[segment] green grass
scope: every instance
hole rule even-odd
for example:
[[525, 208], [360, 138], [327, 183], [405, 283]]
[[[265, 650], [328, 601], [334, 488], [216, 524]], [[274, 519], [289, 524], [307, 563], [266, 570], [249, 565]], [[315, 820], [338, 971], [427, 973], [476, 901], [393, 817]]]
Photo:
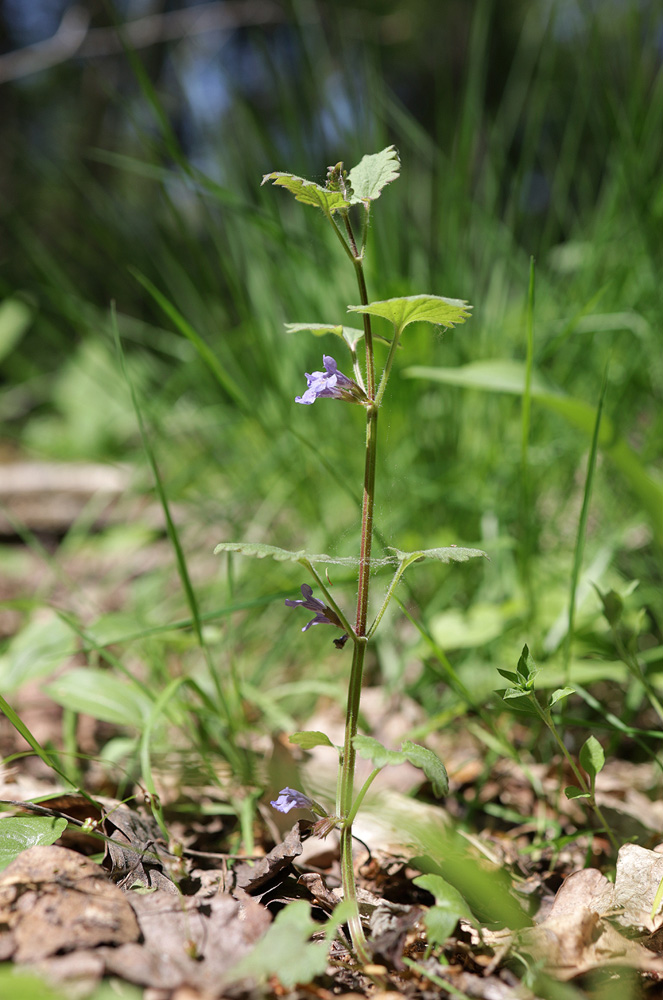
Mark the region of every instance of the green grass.
[[[639, 45], [650, 15], [627, 7], [619, 34], [598, 13], [577, 45], [565, 41], [529, 7], [500, 88], [493, 85], [490, 6], [477, 3], [459, 87], [442, 67], [435, 81], [434, 121], [425, 130], [384, 83], [388, 53], [369, 44], [353, 48], [359, 72], [306, 22], [292, 28], [303, 78], [291, 81], [260, 34], [247, 41], [272, 82], [269, 116], [238, 91], [217, 132], [213, 178], [188, 161], [167, 119], [168, 97], [141, 72], [111, 113], [126, 128], [65, 161], [23, 160], [28, 186], [47, 221], [29, 209], [6, 219], [16, 253], [2, 286], [35, 309], [31, 328], [4, 362], [0, 409], [17, 450], [33, 457], [127, 462], [135, 471], [135, 492], [159, 499], [171, 548], [162, 565], [127, 579], [122, 610], [107, 612], [66, 610], [94, 676], [123, 682], [151, 740], [129, 725], [119, 751], [129, 772], [151, 787], [154, 761], [172, 762], [172, 739], [189, 778], [192, 758], [244, 817], [243, 839], [250, 840], [250, 803], [273, 784], [259, 749], [265, 737], [299, 727], [322, 695], [343, 700], [347, 663], [316, 630], [306, 634], [282, 601], [304, 582], [292, 568], [212, 558], [215, 543], [237, 538], [348, 556], [358, 548], [363, 423], [353, 408], [296, 407], [304, 377], [336, 343], [282, 332], [284, 322], [344, 322], [346, 304], [358, 302], [352, 274], [320, 217], [259, 180], [278, 168], [321, 180], [330, 161], [349, 164], [393, 141], [401, 151], [403, 174], [377, 204], [369, 242], [368, 286], [371, 299], [423, 291], [471, 300], [473, 320], [444, 336], [423, 326], [409, 330], [388, 391], [381, 428], [376, 517], [381, 542], [409, 550], [455, 543], [482, 546], [492, 557], [488, 566], [416, 566], [399, 593], [419, 632], [390, 615], [370, 679], [413, 696], [432, 720], [464, 706], [455, 726], [493, 718], [505, 753], [511, 721], [491, 691], [501, 686], [495, 667], [514, 668], [524, 641], [530, 644], [547, 688], [563, 667], [570, 591], [576, 596], [570, 681], [594, 690], [609, 687], [612, 716], [642, 730], [654, 728], [640, 710], [644, 697], [623, 665], [591, 583], [624, 592], [638, 580], [626, 603], [625, 623], [641, 648], [661, 646], [661, 351], [660, 245], [663, 75], [651, 52]], [[57, 558], [163, 544], [159, 533], [130, 524], [95, 536], [82, 524], [63, 539]], [[575, 743], [604, 722], [590, 697], [573, 699]], [[344, 116], [329, 95], [332, 80], [363, 93], [355, 114]], [[532, 374], [527, 390], [494, 391], [505, 362]], [[551, 747], [533, 723], [520, 757], [544, 760]], [[590, 504], [587, 471], [596, 409], [604, 411]], [[349, 608], [357, 586], [351, 573], [332, 572], [336, 598]], [[659, 745], [645, 733], [638, 752], [655, 755]], [[335, 120], [333, 145], [322, 132], [323, 115]], [[530, 294], [530, 258], [535, 257], [536, 302]], [[626, 752], [613, 725], [612, 753]], [[659, 688], [660, 666], [652, 663], [649, 681]], [[532, 198], [538, 183], [548, 194], [540, 206]], [[112, 301], [122, 350], [113, 338]], [[39, 600], [25, 611], [26, 630]], [[400, 377], [416, 365], [420, 378]]]

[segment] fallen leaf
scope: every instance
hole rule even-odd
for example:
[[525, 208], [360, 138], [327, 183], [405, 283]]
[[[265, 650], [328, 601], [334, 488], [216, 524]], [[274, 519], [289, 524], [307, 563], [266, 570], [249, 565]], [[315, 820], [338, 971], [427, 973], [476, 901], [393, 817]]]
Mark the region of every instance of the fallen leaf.
[[252, 864], [246, 862], [236, 866], [235, 870], [236, 878], [236, 885], [251, 894], [257, 892], [286, 869], [290, 867], [294, 859], [302, 853], [302, 838], [310, 831], [311, 823], [307, 821], [298, 821], [285, 837], [283, 842], [277, 845], [263, 858]]
[[[55, 846], [40, 847], [25, 850], [6, 869], [0, 877], [0, 924], [7, 926], [12, 945], [11, 952], [17, 962], [35, 962], [61, 951], [72, 951], [105, 943], [117, 945], [136, 940], [140, 933], [134, 913], [122, 892], [111, 883], [101, 867], [83, 856], [67, 849]], [[8, 949], [5, 941], [3, 951]]]

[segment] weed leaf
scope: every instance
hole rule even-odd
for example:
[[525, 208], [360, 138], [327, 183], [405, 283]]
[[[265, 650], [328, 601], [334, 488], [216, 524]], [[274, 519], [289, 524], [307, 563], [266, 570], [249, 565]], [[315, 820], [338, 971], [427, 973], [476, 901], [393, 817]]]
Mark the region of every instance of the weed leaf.
[[470, 316], [471, 307], [466, 301], [427, 294], [410, 296], [378, 301], [364, 305], [347, 307], [349, 311], [374, 315], [391, 321], [399, 332], [413, 322], [426, 322], [449, 327], [462, 323]]
[[427, 929], [429, 942], [435, 945], [442, 946], [453, 932], [458, 922], [461, 917], [471, 923], [476, 925], [476, 920], [467, 902], [458, 889], [441, 876], [437, 874], [426, 874], [413, 879], [413, 883], [418, 887], [431, 893], [435, 898], [435, 906], [430, 908], [424, 916], [424, 922]]
[[312, 181], [284, 172], [276, 171], [263, 176], [262, 185], [271, 180], [275, 185], [284, 187], [292, 193], [299, 202], [319, 208], [327, 215], [350, 207], [351, 202], [347, 201], [340, 192], [332, 191], [325, 188]]
[[53, 844], [61, 835], [67, 827], [67, 820], [63, 818], [26, 816], [4, 818], [0, 820], [0, 870], [4, 870], [21, 852], [35, 846], [48, 846]]
[[[316, 336], [321, 336], [330, 333], [334, 334], [342, 338], [347, 344], [351, 351], [354, 351], [358, 342], [364, 335], [364, 331], [353, 327], [349, 327], [341, 325], [314, 323], [292, 323], [285, 325], [286, 333], [294, 333], [304, 331], [308, 331], [312, 333]], [[389, 344], [391, 342], [386, 338], [373, 333], [373, 339]]]
[[605, 765], [605, 754], [598, 740], [592, 734], [585, 742], [580, 750], [579, 757], [579, 761], [581, 766], [593, 780]]
[[548, 707], [551, 708], [559, 701], [575, 693], [575, 689], [571, 687], [564, 687], [556, 690], [551, 694]]
[[399, 751], [391, 751], [384, 747], [380, 742], [373, 738], [363, 735], [356, 735], [353, 739], [353, 744], [358, 755], [364, 759], [371, 761], [376, 769], [380, 769], [388, 765], [394, 766], [404, 763], [407, 759], [406, 755]]
[[581, 791], [583, 790], [574, 786], [568, 786], [563, 790], [568, 800], [574, 799], [585, 798], [590, 798], [589, 793]]
[[395, 146], [391, 145], [378, 153], [365, 155], [359, 163], [349, 171], [349, 180], [354, 193], [353, 201], [369, 201], [377, 199], [385, 186], [398, 178], [400, 174], [400, 158]]
[[148, 697], [136, 686], [132, 685], [108, 672], [86, 668], [75, 668], [46, 686], [45, 691], [55, 702], [76, 712], [82, 712], [96, 719], [116, 725], [125, 726], [127, 725], [142, 729], [151, 712], [152, 704]]
[[434, 559], [443, 563], [460, 562], [465, 562], [472, 558], [479, 557], [488, 558], [487, 553], [480, 549], [452, 546], [410, 552], [406, 552], [390, 546], [389, 548], [395, 555], [399, 562], [408, 565], [424, 559]]
[[407, 760], [415, 766], [421, 769], [432, 785], [434, 794], [438, 797], [442, 797], [448, 793], [449, 786], [447, 773], [443, 763], [433, 751], [425, 747], [410, 741], [404, 741], [401, 747], [402, 752]]
[[331, 563], [342, 565], [354, 566], [357, 562], [356, 558], [346, 557], [334, 557], [324, 554], [314, 554], [308, 553], [304, 550], [292, 551], [265, 544], [246, 542], [221, 542], [214, 548], [214, 555], [223, 552], [237, 552], [248, 557], [263, 558], [269, 557], [281, 562], [324, 563]]
[[334, 748], [334, 746], [330, 739], [323, 733], [319, 731], [300, 731], [290, 735], [289, 742], [305, 749], [311, 749], [317, 746], [328, 746]]
[[273, 923], [246, 958], [232, 969], [233, 980], [248, 978], [263, 982], [276, 975], [286, 990], [292, 990], [299, 983], [310, 983], [315, 977], [324, 974], [327, 964], [328, 948], [326, 944], [310, 942], [311, 935], [319, 929], [319, 925], [311, 918], [309, 903], [302, 901], [293, 901], [278, 913]]

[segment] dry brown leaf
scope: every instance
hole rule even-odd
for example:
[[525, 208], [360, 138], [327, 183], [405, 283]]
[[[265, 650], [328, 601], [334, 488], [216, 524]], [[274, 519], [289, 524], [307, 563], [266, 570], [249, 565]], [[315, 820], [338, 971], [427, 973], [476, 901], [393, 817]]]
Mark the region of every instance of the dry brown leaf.
[[556, 894], [548, 918], [557, 918], [568, 914], [572, 914], [584, 908], [600, 915], [613, 909], [614, 903], [614, 886], [599, 870], [590, 868], [575, 872], [568, 876]]
[[205, 900], [176, 896], [159, 891], [148, 895], [129, 894], [129, 898], [137, 916], [144, 940], [143, 944], [132, 943], [116, 948], [101, 948], [107, 971], [139, 985], [169, 990], [187, 986], [218, 996], [228, 972], [266, 931], [271, 922], [270, 914], [265, 908], [246, 895], [241, 902], [224, 893]]
[[6, 925], [13, 944], [12, 952], [17, 962], [35, 962], [61, 951], [72, 951], [104, 943], [119, 945], [139, 938], [139, 928], [133, 912], [122, 892], [110, 882], [101, 867], [78, 853], [56, 846], [37, 846], [24, 851], [7, 867], [0, 877], [0, 924]]
[[235, 867], [236, 879], [236, 885], [250, 893], [255, 893], [291, 866], [293, 860], [302, 853], [302, 839], [310, 831], [311, 823], [307, 821], [298, 821], [285, 837], [283, 843], [277, 845], [263, 858], [253, 864], [245, 863], [239, 864]]
[[660, 904], [654, 918], [651, 917], [651, 911], [658, 888], [663, 878], [663, 855], [634, 844], [627, 844], [622, 847], [618, 853], [614, 892], [614, 906], [622, 911], [616, 915], [617, 921], [624, 926], [654, 932], [663, 925], [663, 917]]

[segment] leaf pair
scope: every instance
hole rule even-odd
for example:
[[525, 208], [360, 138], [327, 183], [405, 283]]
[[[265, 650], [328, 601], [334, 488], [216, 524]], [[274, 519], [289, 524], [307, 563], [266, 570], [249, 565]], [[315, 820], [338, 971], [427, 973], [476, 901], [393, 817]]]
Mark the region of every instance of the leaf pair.
[[[354, 748], [360, 757], [371, 761], [377, 771], [388, 765], [394, 766], [408, 762], [421, 769], [431, 783], [435, 796], [442, 797], [448, 793], [448, 776], [443, 764], [434, 752], [425, 747], [407, 740], [402, 743], [399, 751], [388, 750], [377, 740], [368, 736], [358, 735], [353, 738]], [[289, 738], [290, 742], [303, 748], [309, 750], [317, 746], [329, 746], [341, 753], [341, 748], [335, 746], [325, 734], [319, 731], [303, 731], [292, 734]]]
[[347, 199], [341, 190], [336, 190], [331, 186], [324, 187], [312, 181], [287, 172], [275, 171], [263, 176], [262, 185], [271, 180], [275, 185], [284, 187], [292, 193], [297, 201], [321, 209], [328, 217], [337, 212], [347, 212], [353, 205], [366, 204], [378, 198], [386, 185], [398, 178], [400, 171], [400, 160], [396, 148], [392, 145], [378, 153], [365, 155], [359, 163], [348, 172], [349, 188], [353, 191]]

